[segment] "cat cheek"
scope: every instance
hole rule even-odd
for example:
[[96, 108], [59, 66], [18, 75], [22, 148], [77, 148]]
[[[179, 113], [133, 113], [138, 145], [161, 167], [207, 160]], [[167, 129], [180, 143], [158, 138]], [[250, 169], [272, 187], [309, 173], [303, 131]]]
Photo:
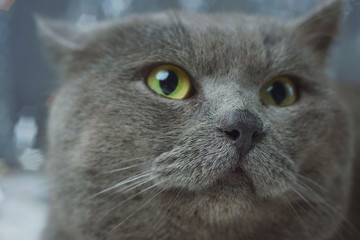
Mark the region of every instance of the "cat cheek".
[[252, 151], [246, 156], [247, 163], [243, 168], [250, 178], [257, 195], [263, 198], [273, 198], [281, 195], [290, 189], [292, 184], [296, 182], [296, 175], [295, 177], [296, 167], [294, 163], [286, 154], [281, 152], [280, 148], [275, 148], [273, 144], [265, 144], [261, 143]]

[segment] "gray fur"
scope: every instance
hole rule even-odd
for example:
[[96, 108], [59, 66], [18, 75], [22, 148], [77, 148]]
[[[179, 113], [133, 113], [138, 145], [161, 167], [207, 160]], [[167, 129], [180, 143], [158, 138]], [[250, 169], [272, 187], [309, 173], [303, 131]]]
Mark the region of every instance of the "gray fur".
[[[39, 21], [40, 31], [64, 79], [53, 103], [49, 120], [48, 173], [51, 184], [52, 205], [44, 238], [53, 240], [138, 239], [314, 239], [335, 239], [342, 226], [352, 231], [345, 214], [348, 205], [353, 149], [351, 122], [347, 108], [335, 93], [323, 73], [324, 60], [332, 39], [337, 31], [340, 20], [340, 1], [334, 1], [301, 20], [285, 23], [271, 18], [233, 14], [211, 14], [165, 13], [131, 16], [119, 21], [100, 23], [84, 33], [64, 24]], [[150, 69], [160, 63], [169, 63], [182, 67], [191, 77], [196, 92], [191, 98], [183, 100], [169, 99], [153, 93], [143, 80]], [[250, 152], [240, 161], [236, 149], [218, 128], [222, 118], [235, 109], [245, 109], [261, 121], [263, 132]], [[285, 75], [296, 76], [300, 99], [290, 106], [279, 108], [262, 104], [259, 93], [262, 86], [275, 77]], [[118, 184], [134, 176], [139, 178], [130, 183]], [[236, 172], [239, 166], [243, 169], [243, 173]]]

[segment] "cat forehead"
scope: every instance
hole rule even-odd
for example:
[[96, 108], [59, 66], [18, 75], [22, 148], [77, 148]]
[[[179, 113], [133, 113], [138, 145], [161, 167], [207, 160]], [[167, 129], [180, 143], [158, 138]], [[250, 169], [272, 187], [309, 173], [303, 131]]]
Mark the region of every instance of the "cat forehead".
[[[267, 64], [267, 51], [274, 49], [274, 45], [279, 45], [285, 38], [284, 28], [279, 22], [259, 17], [239, 14], [200, 14], [176, 12], [158, 14], [141, 16], [134, 16], [114, 24], [108, 28], [105, 41], [110, 49], [118, 49], [120, 58], [125, 55], [128, 62], [137, 63], [143, 62], [150, 63], [155, 61], [176, 63], [181, 66], [196, 66], [195, 73], [200, 71], [212, 74], [215, 69], [226, 72], [229, 67], [234, 66], [244, 68], [248, 65], [260, 67]], [[277, 52], [285, 50], [280, 48]], [[272, 53], [273, 58], [277, 54]]]
[[[284, 28], [282, 23], [272, 18], [234, 13], [224, 13], [210, 14], [198, 13], [176, 12], [164, 12], [166, 13], [151, 14], [142, 16], [138, 15], [127, 18], [118, 22], [117, 30], [121, 32], [125, 29], [128, 30], [133, 26], [135, 33], [139, 34], [138, 38], [144, 37], [144, 40], [147, 40], [148, 35], [154, 36], [158, 35], [158, 38], [151, 39], [155, 41], [163, 39], [170, 40], [169, 38], [176, 36], [179, 39], [170, 39], [175, 42], [178, 40], [190, 40], [188, 36], [199, 36], [204, 37], [205, 35], [209, 38], [214, 38], [218, 40], [225, 40], [231, 38], [232, 43], [235, 38], [247, 38], [251, 37], [252, 41], [263, 41], [263, 38], [267, 38], [283, 33]], [[114, 26], [116, 29], [116, 22]]]

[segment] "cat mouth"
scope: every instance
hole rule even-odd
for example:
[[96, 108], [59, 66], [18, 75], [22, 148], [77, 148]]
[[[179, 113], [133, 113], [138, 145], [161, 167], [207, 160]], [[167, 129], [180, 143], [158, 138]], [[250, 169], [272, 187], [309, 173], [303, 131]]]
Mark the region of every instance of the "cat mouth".
[[236, 167], [236, 168], [225, 173], [221, 176], [219, 180], [221, 184], [224, 184], [234, 186], [243, 185], [245, 180], [248, 180], [248, 177], [244, 170], [240, 167]]

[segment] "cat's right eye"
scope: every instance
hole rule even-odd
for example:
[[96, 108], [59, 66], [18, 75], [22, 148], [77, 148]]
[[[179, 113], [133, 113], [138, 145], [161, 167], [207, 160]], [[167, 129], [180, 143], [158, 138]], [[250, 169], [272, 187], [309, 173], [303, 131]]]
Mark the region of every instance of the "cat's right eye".
[[297, 91], [295, 86], [293, 82], [290, 78], [286, 77], [279, 77], [274, 79], [269, 82], [262, 88], [260, 92], [261, 98], [262, 100], [265, 104], [274, 106], [281, 107], [287, 106], [292, 104], [296, 101], [297, 97]]
[[185, 99], [190, 94], [192, 87], [190, 79], [187, 73], [186, 73], [181, 69], [173, 65], [162, 65], [153, 69], [147, 77], [146, 81], [149, 87], [155, 92], [166, 97], [174, 99]]

